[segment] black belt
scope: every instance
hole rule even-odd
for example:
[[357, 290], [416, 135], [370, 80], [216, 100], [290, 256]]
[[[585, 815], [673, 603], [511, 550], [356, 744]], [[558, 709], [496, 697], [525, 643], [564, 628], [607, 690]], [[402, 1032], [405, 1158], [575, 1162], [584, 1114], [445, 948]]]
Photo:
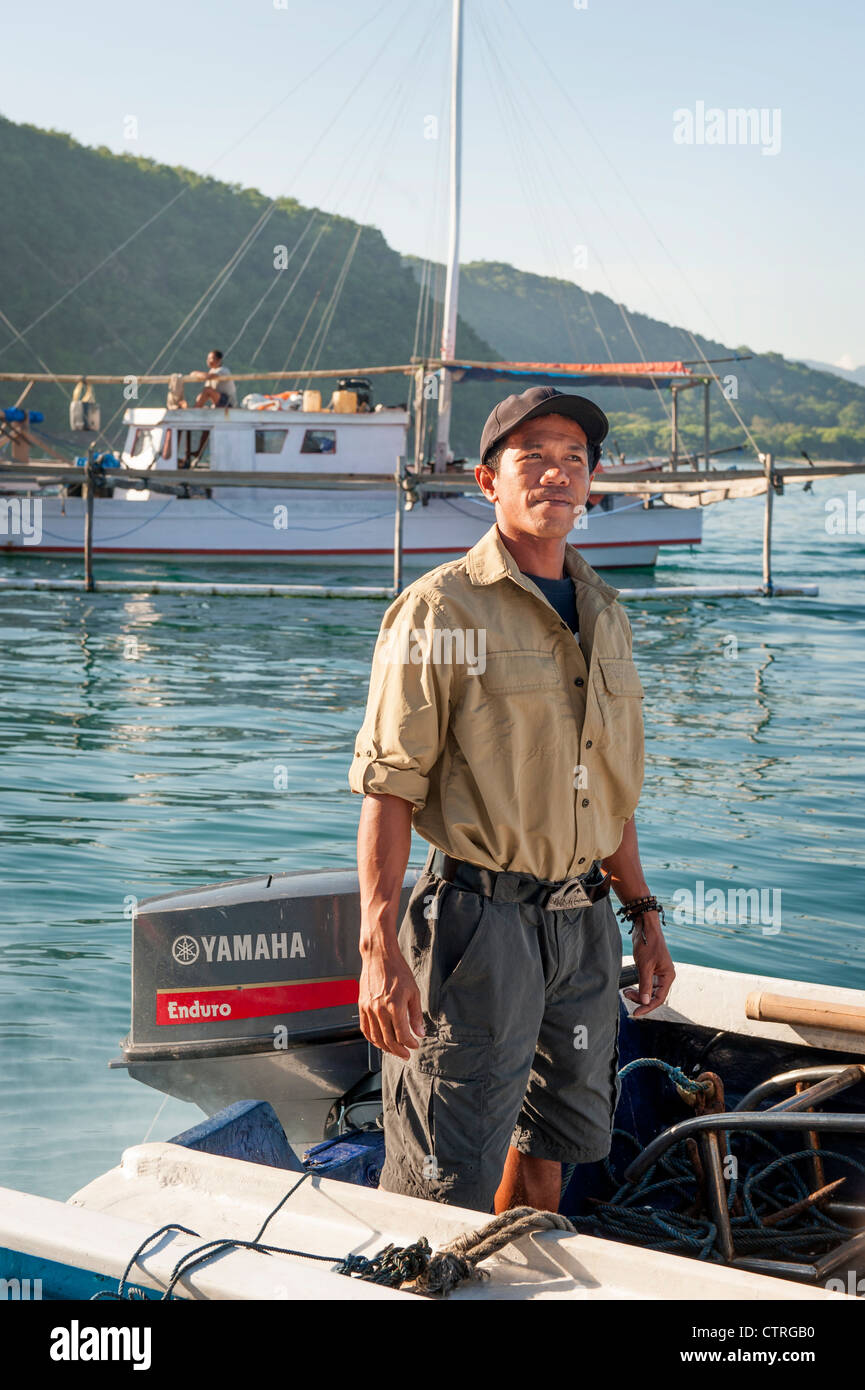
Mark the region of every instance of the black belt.
[[458, 887], [498, 901], [519, 901], [539, 906], [545, 910], [566, 910], [587, 906], [609, 895], [611, 879], [596, 860], [588, 871], [581, 876], [553, 883], [520, 873], [492, 871], [454, 858], [435, 848], [430, 848], [425, 870], [435, 876]]

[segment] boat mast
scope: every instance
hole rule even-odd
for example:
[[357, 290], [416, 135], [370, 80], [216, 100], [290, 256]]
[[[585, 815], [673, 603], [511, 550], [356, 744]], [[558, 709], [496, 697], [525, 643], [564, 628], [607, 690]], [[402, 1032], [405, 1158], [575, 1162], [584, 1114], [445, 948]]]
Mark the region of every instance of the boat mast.
[[[461, 166], [462, 70], [462, 0], [452, 0], [452, 57], [451, 80], [449, 193], [449, 236], [447, 272], [442, 326], [441, 357], [450, 361], [455, 356], [459, 273], [459, 254]], [[452, 375], [444, 369], [440, 370], [434, 472], [444, 471], [447, 463], [452, 397]]]

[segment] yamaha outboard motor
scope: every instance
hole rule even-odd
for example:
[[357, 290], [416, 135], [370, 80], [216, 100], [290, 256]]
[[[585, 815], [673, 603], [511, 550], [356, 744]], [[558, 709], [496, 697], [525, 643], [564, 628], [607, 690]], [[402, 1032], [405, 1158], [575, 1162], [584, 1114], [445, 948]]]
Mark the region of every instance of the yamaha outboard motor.
[[[379, 1055], [359, 1033], [358, 1008], [360, 902], [357, 874], [347, 870], [271, 874], [147, 899], [138, 905], [133, 919], [132, 1026], [115, 1066], [126, 1066], [131, 1076], [168, 1094], [197, 1104], [209, 1114], [237, 1100], [256, 1099], [270, 1101], [292, 1145], [310, 1144], [343, 1130], [375, 1123], [380, 1110]], [[402, 891], [403, 912], [418, 871], [410, 870]]]

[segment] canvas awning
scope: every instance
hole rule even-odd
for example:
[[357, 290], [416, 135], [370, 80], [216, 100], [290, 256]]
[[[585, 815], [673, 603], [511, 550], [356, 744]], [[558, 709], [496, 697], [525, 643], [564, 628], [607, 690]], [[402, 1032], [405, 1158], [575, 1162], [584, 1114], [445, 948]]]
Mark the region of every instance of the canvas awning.
[[451, 373], [456, 381], [470, 380], [485, 381], [508, 379], [531, 382], [537, 385], [560, 386], [568, 382], [596, 386], [638, 387], [646, 389], [694, 379], [694, 373], [680, 361], [615, 363], [468, 362], [455, 360], [441, 365]]

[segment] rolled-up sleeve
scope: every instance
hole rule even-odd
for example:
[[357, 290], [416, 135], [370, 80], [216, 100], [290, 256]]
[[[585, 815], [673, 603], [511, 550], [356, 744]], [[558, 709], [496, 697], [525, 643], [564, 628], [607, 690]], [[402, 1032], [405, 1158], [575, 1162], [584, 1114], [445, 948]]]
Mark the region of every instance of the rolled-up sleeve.
[[417, 811], [425, 806], [429, 784], [429, 772], [444, 750], [454, 683], [460, 673], [450, 661], [437, 660], [436, 630], [447, 626], [445, 617], [427, 598], [409, 589], [393, 603], [384, 617], [373, 657], [365, 718], [357, 737], [348, 781], [353, 792], [392, 795], [410, 802]]

